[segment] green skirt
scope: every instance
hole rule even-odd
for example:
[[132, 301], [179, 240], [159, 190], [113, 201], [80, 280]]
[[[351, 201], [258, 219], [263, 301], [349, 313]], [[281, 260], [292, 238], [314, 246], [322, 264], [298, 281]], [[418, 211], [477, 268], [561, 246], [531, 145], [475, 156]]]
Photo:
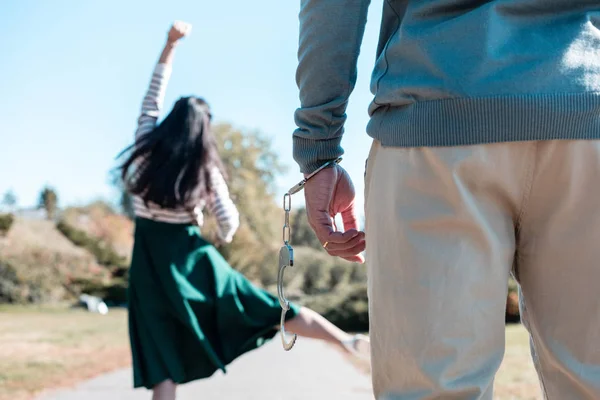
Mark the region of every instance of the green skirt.
[[[135, 388], [142, 387], [150, 388], [167, 379], [180, 384], [211, 376], [219, 369], [226, 373], [226, 366], [242, 354], [257, 348], [275, 336], [280, 319], [281, 309], [276, 297], [252, 284], [241, 274], [233, 269], [214, 247], [201, 237], [198, 227], [187, 224], [171, 224], [136, 218], [135, 241], [129, 278], [129, 327]], [[300, 308], [293, 304], [286, 317], [293, 318]]]

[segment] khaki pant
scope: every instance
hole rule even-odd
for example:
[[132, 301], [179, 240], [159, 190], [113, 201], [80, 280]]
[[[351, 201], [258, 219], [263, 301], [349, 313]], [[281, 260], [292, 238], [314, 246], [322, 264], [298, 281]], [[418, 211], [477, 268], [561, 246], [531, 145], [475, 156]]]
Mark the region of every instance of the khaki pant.
[[522, 318], [531, 335], [531, 349], [546, 398], [553, 400], [600, 399], [600, 141], [549, 141], [511, 143], [441, 148], [388, 148], [374, 142], [368, 162], [366, 176], [366, 226], [373, 383], [377, 400], [492, 399], [494, 376], [503, 358], [505, 341], [505, 310], [509, 273], [513, 270], [521, 286]]

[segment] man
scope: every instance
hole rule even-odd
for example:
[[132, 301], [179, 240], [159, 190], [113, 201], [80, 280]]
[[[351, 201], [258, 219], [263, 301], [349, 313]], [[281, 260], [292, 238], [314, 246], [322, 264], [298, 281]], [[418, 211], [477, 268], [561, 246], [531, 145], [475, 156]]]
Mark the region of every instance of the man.
[[[366, 235], [357, 228], [352, 181], [340, 165], [322, 170], [306, 184], [305, 194], [310, 223], [329, 254], [360, 262], [365, 245], [368, 265], [373, 384], [376, 399], [492, 399], [493, 380], [504, 354], [504, 315], [508, 276], [512, 270], [521, 285], [522, 317], [531, 335], [532, 352], [547, 399], [600, 399], [600, 206], [600, 3], [596, 0], [386, 0], [371, 87], [374, 95], [367, 132], [374, 139], [367, 166], [365, 186]], [[342, 154], [341, 142], [347, 102], [356, 80], [356, 63], [367, 17], [369, 0], [301, 0], [298, 77], [301, 105], [295, 114], [294, 155], [305, 175]], [[331, 217], [341, 212], [345, 230], [335, 231]]]

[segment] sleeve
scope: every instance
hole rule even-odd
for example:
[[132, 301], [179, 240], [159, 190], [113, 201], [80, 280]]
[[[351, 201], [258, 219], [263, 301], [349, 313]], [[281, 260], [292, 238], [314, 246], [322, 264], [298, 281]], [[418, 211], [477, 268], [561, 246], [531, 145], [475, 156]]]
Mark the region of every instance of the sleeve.
[[367, 19], [369, 0], [302, 0], [299, 18], [300, 23], [298, 61], [296, 80], [299, 89], [300, 105], [294, 116], [297, 127], [293, 135], [293, 155], [303, 173], [311, 173], [327, 161], [337, 158], [343, 154], [341, 142], [349, 97], [354, 88], [357, 77], [357, 63]]
[[210, 171], [210, 176], [213, 192], [206, 205], [208, 212], [215, 216], [217, 223], [218, 233], [219, 239], [226, 243], [230, 243], [239, 226], [239, 214], [238, 210], [230, 197], [228, 187], [220, 171], [216, 167]]
[[155, 128], [159, 115], [163, 105], [166, 89], [171, 73], [171, 67], [168, 65], [158, 63], [155, 68], [147, 91], [143, 99], [141, 110], [141, 114], [138, 119], [138, 124], [135, 136], [137, 138], [151, 131]]

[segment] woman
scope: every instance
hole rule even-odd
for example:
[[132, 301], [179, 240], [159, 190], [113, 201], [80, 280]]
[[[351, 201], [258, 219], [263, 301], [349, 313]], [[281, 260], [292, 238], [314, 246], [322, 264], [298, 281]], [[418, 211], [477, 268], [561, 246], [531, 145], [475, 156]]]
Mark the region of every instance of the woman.
[[[281, 309], [276, 297], [253, 285], [239, 273], [231, 268], [214, 247], [202, 238], [199, 229], [202, 225], [204, 208], [217, 218], [219, 240], [230, 243], [238, 225], [238, 211], [230, 198], [224, 172], [210, 125], [211, 116], [208, 104], [200, 98], [188, 97], [179, 99], [167, 117], [157, 126], [158, 118], [171, 68], [174, 50], [179, 40], [189, 33], [191, 26], [177, 21], [171, 29], [143, 102], [134, 144], [124, 151], [130, 152], [121, 168], [122, 177], [134, 200], [136, 227], [129, 286], [129, 322], [134, 374], [134, 386], [153, 389], [153, 399], [175, 399], [176, 385], [211, 376], [218, 369], [225, 371], [225, 366], [241, 355], [260, 346], [277, 332]], [[368, 339], [360, 335], [352, 336], [342, 331], [313, 311], [292, 304], [286, 324], [289, 330], [301, 336], [325, 340], [352, 354], [368, 354]]]

